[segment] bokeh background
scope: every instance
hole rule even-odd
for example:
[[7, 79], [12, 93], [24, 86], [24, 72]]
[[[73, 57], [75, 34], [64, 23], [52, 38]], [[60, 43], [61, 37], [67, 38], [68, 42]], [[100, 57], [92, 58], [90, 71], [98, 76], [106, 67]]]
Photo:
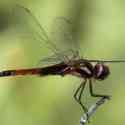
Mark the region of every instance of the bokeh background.
[[[35, 31], [39, 32], [39, 30], [34, 23], [31, 18], [28, 17], [17, 8], [15, 10], [15, 5], [18, 4], [30, 9], [31, 12], [45, 29], [50, 39], [53, 38], [52, 31], [57, 38], [57, 39], [62, 41], [51, 40], [61, 47], [58, 49], [64, 49], [73, 44], [79, 44], [79, 50], [81, 55], [90, 59], [125, 59], [125, 2], [122, 0], [93, 0], [95, 1], [87, 0], [26, 0], [5, 0], [0, 2], [0, 70], [11, 69], [39, 67], [45, 65], [40, 62], [40, 60], [53, 54], [52, 53], [45, 41], [36, 40]], [[78, 125], [83, 112], [79, 105], [73, 100], [73, 94], [81, 81], [80, 79], [72, 76], [68, 76], [64, 77], [56, 76], [38, 77], [34, 76], [18, 77], [0, 78], [0, 124], [3, 125], [70, 125]], [[125, 124], [125, 107], [124, 109], [125, 101], [125, 63], [119, 64], [109, 64], [111, 71], [111, 75], [107, 80], [100, 82], [97, 81], [94, 83], [96, 92], [105, 93], [112, 95], [112, 99], [99, 108], [91, 119], [90, 125], [103, 125], [107, 124], [112, 125]], [[73, 29], [71, 33], [73, 37], [74, 42], [69, 40], [68, 42], [63, 39], [63, 31], [67, 30], [66, 26], [61, 23], [63, 30], [56, 27], [57, 25], [55, 18], [59, 17], [64, 17], [72, 22], [71, 25]], [[90, 104], [95, 101], [87, 101], [91, 100], [88, 90], [86, 90], [83, 100], [85, 103]], [[14, 15], [12, 12], [12, 8], [14, 8]]]

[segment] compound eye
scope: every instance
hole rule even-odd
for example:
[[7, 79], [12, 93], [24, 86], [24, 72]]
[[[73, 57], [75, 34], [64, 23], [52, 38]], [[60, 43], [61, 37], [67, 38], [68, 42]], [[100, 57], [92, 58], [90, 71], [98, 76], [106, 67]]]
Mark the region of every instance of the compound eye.
[[94, 77], [96, 79], [100, 80], [104, 80], [106, 77], [107, 79], [107, 77], [110, 73], [108, 66], [107, 66], [103, 64], [98, 64], [100, 63], [96, 64], [93, 71]]

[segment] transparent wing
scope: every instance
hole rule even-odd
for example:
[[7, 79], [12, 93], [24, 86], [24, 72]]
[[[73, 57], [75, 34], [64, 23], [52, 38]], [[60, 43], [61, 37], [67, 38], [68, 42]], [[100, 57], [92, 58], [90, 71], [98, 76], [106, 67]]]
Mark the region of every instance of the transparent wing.
[[[70, 50], [66, 50], [68, 51], [63, 51], [62, 53], [58, 52], [60, 53], [56, 53], [56, 55], [54, 54], [48, 57], [46, 57], [42, 59], [41, 59], [39, 63], [42, 64], [51, 64], [49, 63], [53, 64], [63, 62], [67, 63], [65, 62], [67, 62], [68, 64], [69, 60], [79, 59], [80, 57], [79, 58], [79, 53], [75, 52], [74, 54], [74, 51]], [[66, 54], [68, 55], [65, 55]]]
[[65, 57], [55, 44], [55, 43], [52, 42], [51, 38], [49, 38], [48, 34], [45, 30], [45, 29], [39, 22], [36, 18], [31, 12], [30, 10], [22, 6], [18, 5], [16, 5], [12, 10], [10, 14], [10, 17], [12, 17], [11, 21], [12, 25], [14, 28], [15, 29], [16, 27], [16, 34], [20, 35], [19, 36], [19, 37], [27, 39], [27, 38], [29, 39], [33, 39], [35, 43], [36, 42], [39, 45], [40, 44], [42, 48], [43, 46], [49, 49], [50, 51], [51, 49], [52, 55], [51, 53], [50, 57], [46, 57], [42, 60], [39, 61], [43, 63], [48, 61], [48, 63], [55, 63], [62, 62], [62, 60], [65, 60]]
[[51, 33], [51, 37], [52, 41], [54, 41], [58, 47], [59, 46], [60, 46], [60, 50], [62, 54], [63, 52], [63, 55], [67, 56], [69, 59], [75, 57], [77, 57], [79, 55], [79, 51], [80, 49], [79, 44], [77, 38], [76, 26], [75, 26], [71, 20], [64, 17], [58, 17], [53, 21], [51, 31], [52, 31]]
[[45, 30], [36, 18], [31, 12], [29, 9], [19, 5], [16, 5], [12, 11], [12, 17], [15, 17], [13, 18], [14, 26], [16, 23], [16, 26], [20, 29], [18, 30], [23, 30], [24, 33], [23, 36], [28, 37], [34, 37], [34, 39], [41, 42], [41, 44], [46, 43], [47, 46], [50, 50], [51, 48], [53, 52], [56, 52], [57, 50], [56, 45], [53, 44], [49, 38]]
[[[86, 60], [86, 61], [91, 62], [104, 63], [125, 63], [125, 59], [115, 59], [109, 60], [105, 60], [101, 59], [103, 60], [99, 59], [101, 60], [96, 59], [98, 60], [94, 59], [96, 60], [91, 59], [93, 60], [89, 59], [91, 60], [87, 59]], [[83, 60], [84, 60], [84, 59], [83, 58]]]
[[[47, 61], [51, 63], [65, 61], [67, 61], [71, 59], [79, 58], [79, 47], [76, 40], [74, 27], [73, 23], [69, 20], [63, 17], [59, 17], [54, 20], [52, 24], [52, 31], [48, 37], [48, 33], [45, 30], [45, 29], [39, 22], [36, 18], [31, 12], [30, 10], [22, 6], [18, 5], [16, 5], [12, 11], [11, 15], [12, 19], [12, 23], [17, 30], [16, 29], [16, 34], [19, 34], [19, 36], [24, 38], [33, 39], [39, 44], [40, 43], [43, 48], [43, 44], [45, 44], [45, 47], [51, 49], [53, 54], [50, 55], [52, 56], [45, 58], [39, 61], [42, 62], [47, 62]], [[24, 33], [20, 33], [20, 31], [22, 32]], [[19, 29], [19, 33], [18, 32]]]

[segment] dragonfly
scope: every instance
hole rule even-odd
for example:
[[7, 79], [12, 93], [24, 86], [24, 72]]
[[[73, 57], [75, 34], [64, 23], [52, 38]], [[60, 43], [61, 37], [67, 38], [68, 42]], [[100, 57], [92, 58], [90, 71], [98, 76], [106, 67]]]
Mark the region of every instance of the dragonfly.
[[[25, 12], [27, 16], [28, 15], [29, 15], [37, 25], [41, 31], [42, 34], [38, 34], [41, 40], [45, 40], [46, 42], [50, 44], [55, 52], [54, 53], [61, 56], [62, 57], [60, 62], [55, 64], [52, 64], [48, 66], [42, 67], [29, 68], [25, 69], [21, 68], [21, 69], [8, 70], [0, 71], [0, 77], [9, 77], [19, 76], [34, 75], [42, 77], [50, 75], [58, 75], [63, 77], [67, 75], [71, 75], [82, 79], [82, 81], [76, 90], [74, 94], [74, 98], [76, 101], [81, 107], [86, 114], [88, 110], [86, 107], [82, 102], [82, 97], [85, 87], [86, 84], [89, 84], [89, 91], [91, 96], [95, 98], [99, 97], [103, 98], [110, 99], [110, 96], [105, 94], [100, 94], [94, 93], [93, 86], [93, 79], [100, 81], [107, 79], [110, 74], [110, 69], [108, 65], [106, 64], [119, 63], [125, 63], [125, 61], [124, 59], [120, 60], [102, 60], [98, 59], [94, 60], [95, 59], [89, 59], [81, 58], [78, 51], [75, 52], [74, 53], [72, 49], [73, 56], [68, 56], [64, 53], [56, 52], [59, 51], [55, 44], [51, 42], [45, 31], [37, 19], [31, 12], [29, 9], [19, 5], [16, 6], [21, 9], [21, 11]], [[43, 59], [43, 61], [47, 61], [47, 60], [51, 62], [51, 58], [47, 58], [49, 59]], [[68, 23], [70, 23], [65, 19], [63, 18], [64, 21]]]

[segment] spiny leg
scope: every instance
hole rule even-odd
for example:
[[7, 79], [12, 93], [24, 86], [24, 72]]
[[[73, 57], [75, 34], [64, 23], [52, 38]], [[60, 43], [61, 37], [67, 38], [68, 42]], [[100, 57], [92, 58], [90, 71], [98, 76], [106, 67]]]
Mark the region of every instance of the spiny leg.
[[102, 97], [108, 99], [110, 99], [110, 96], [108, 95], [95, 94], [93, 91], [93, 89], [92, 80], [90, 78], [89, 82], [89, 86], [90, 94], [92, 97]]
[[[85, 78], [85, 82], [84, 80], [77, 89], [74, 95], [74, 100], [75, 98], [76, 102], [80, 104], [85, 113], [87, 113], [88, 110], [87, 109], [83, 104], [81, 100], [81, 98], [83, 91], [85, 87], [85, 85], [87, 81]], [[77, 98], [77, 96], [78, 96], [78, 97]]]

